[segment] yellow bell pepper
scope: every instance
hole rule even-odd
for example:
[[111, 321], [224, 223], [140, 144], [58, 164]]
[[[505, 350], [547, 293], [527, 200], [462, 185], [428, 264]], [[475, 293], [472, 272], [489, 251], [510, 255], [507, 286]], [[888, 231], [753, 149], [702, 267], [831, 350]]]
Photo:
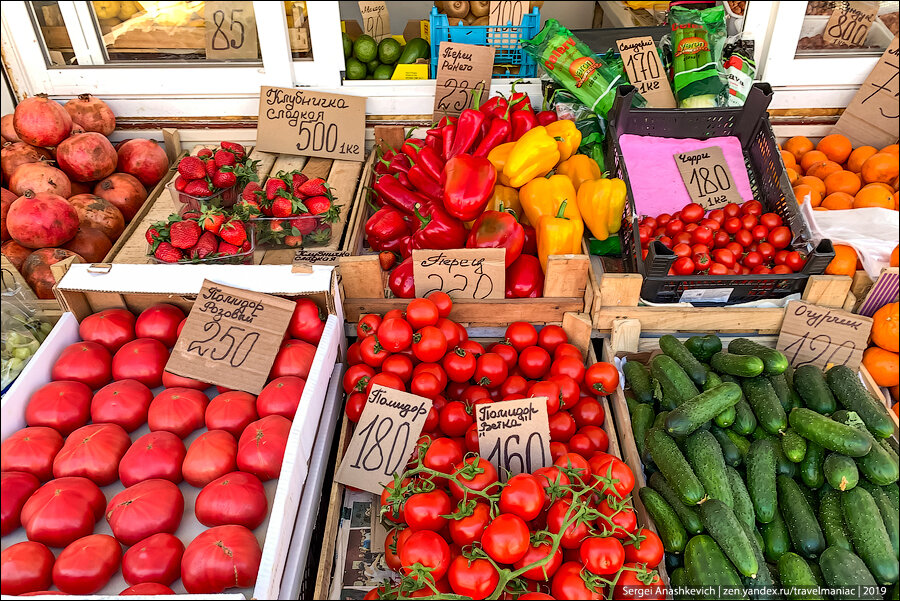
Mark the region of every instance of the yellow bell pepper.
[[528, 131], [516, 142], [503, 168], [503, 174], [509, 178], [509, 186], [518, 188], [523, 186], [535, 178], [542, 177], [551, 171], [559, 163], [560, 153], [556, 140], [547, 133], [547, 128], [543, 126], [537, 126]]
[[608, 230], [610, 234], [616, 233], [620, 230], [622, 223], [622, 217], [625, 204], [627, 201], [627, 188], [623, 180], [616, 178], [608, 179], [610, 184], [608, 223]]
[[598, 179], [585, 180], [577, 192], [577, 204], [585, 224], [596, 240], [606, 240], [609, 235], [611, 179]]
[[509, 159], [510, 154], [517, 142], [509, 142], [497, 146], [490, 151], [487, 157], [495, 169], [498, 175], [498, 181], [501, 185], [509, 187], [509, 178], [504, 172], [504, 168]]
[[565, 119], [561, 119], [546, 126], [547, 133], [552, 137], [556, 139], [561, 161], [567, 160], [577, 151], [582, 139], [582, 135], [572, 120]]
[[568, 176], [572, 181], [577, 193], [584, 181], [598, 179], [602, 177], [602, 173], [599, 166], [596, 161], [587, 155], [579, 154], [575, 154], [568, 159], [561, 162], [557, 167], [556, 173]]
[[576, 195], [573, 184], [569, 178], [563, 175], [554, 175], [548, 178], [542, 177], [533, 179], [522, 187], [519, 194], [522, 208], [529, 222], [533, 225], [537, 225], [541, 217], [556, 215], [561, 205], [567, 201], [565, 214], [566, 218], [581, 221], [581, 217], [577, 204]]
[[540, 219], [537, 231], [538, 256], [545, 275], [547, 270], [548, 256], [553, 255], [580, 254], [584, 225], [580, 218], [567, 218], [565, 214], [569, 201], [563, 201], [555, 215], [545, 215]]
[[[524, 224], [528, 223], [523, 212], [519, 196], [519, 190], [502, 185], [496, 184], [491, 198], [485, 208], [485, 211], [490, 211], [513, 210], [520, 223]], [[471, 229], [474, 220], [466, 222], [466, 227]]]

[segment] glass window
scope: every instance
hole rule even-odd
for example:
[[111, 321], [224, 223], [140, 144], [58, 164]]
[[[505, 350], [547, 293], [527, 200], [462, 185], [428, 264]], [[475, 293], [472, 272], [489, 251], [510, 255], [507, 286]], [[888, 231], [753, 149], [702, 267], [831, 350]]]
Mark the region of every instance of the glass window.
[[33, 16], [43, 39], [47, 61], [50, 66], [62, 66], [78, 64], [73, 46], [66, 28], [65, 21], [58, 2], [44, 1], [30, 2]]
[[898, 32], [898, 1], [880, 2], [815, 1], [807, 3], [806, 9], [795, 53], [797, 57], [832, 55], [863, 54], [871, 53], [881, 55]]
[[305, 1], [284, 1], [292, 58], [295, 60], [312, 60], [313, 56], [310, 42], [309, 23]]

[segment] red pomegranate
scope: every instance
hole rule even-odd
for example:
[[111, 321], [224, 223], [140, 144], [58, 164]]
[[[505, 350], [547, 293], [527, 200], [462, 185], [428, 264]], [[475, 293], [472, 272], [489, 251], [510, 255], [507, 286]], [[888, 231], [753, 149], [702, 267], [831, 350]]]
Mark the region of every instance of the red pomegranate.
[[2, 149], [0, 149], [0, 168], [4, 181], [9, 181], [16, 168], [22, 164], [39, 162], [46, 159], [51, 161], [52, 155], [48, 150], [30, 145], [23, 142], [10, 142], [3, 145]]
[[13, 122], [14, 116], [13, 114], [8, 114], [0, 118], [0, 135], [8, 141], [13, 142], [20, 142], [21, 140], [15, 130]]
[[33, 251], [19, 244], [13, 240], [9, 240], [0, 244], [0, 251], [13, 265], [17, 270], [21, 271], [24, 262]]
[[71, 183], [67, 175], [62, 171], [47, 163], [41, 162], [21, 164], [13, 173], [9, 181], [9, 189], [18, 195], [46, 193], [58, 195], [67, 198], [71, 195]]
[[25, 261], [20, 271], [39, 299], [54, 299], [52, 289], [56, 281], [49, 266], [71, 257], [76, 257], [76, 262], [84, 261], [81, 256], [69, 250], [58, 248], [42, 248], [31, 253]]
[[7, 227], [12, 238], [25, 247], [36, 249], [61, 245], [74, 237], [77, 232], [79, 221], [78, 214], [72, 205], [63, 197], [48, 193], [39, 193], [35, 195], [22, 195], [11, 205], [7, 217]]
[[14, 128], [21, 140], [35, 146], [48, 147], [56, 146], [70, 135], [72, 120], [68, 112], [58, 103], [52, 100], [45, 94], [39, 94], [24, 100], [17, 105], [14, 114]]
[[133, 175], [146, 186], [153, 186], [162, 179], [168, 170], [169, 162], [164, 150], [155, 141], [144, 139], [133, 139], [127, 141], [118, 148], [118, 161], [117, 170]]
[[72, 121], [88, 132], [96, 132], [108, 137], [115, 130], [115, 117], [112, 111], [105, 102], [89, 94], [82, 94], [67, 102], [64, 107], [71, 117]]
[[8, 212], [11, 205], [18, 197], [6, 188], [0, 188], [0, 199], [2, 199], [2, 208], [0, 214], [0, 235], [1, 241], [5, 241], [11, 238], [10, 237], [6, 221]]
[[111, 242], [117, 240], [124, 230], [125, 220], [120, 210], [107, 200], [93, 194], [79, 194], [68, 198], [68, 202], [76, 209], [81, 227], [95, 228], [105, 234]]
[[79, 134], [87, 133], [87, 132], [84, 128], [79, 125], [75, 123], [74, 122], [72, 128], [70, 131], [70, 137]]
[[89, 132], [71, 136], [62, 142], [57, 148], [56, 158], [63, 171], [76, 181], [84, 182], [101, 180], [114, 172], [116, 167], [117, 155], [112, 145], [104, 135], [93, 132]]
[[92, 263], [101, 262], [111, 249], [112, 244], [109, 238], [102, 232], [96, 228], [82, 226], [78, 228], [76, 235], [62, 247], [78, 254], [87, 262]]
[[109, 202], [119, 209], [128, 223], [140, 209], [147, 197], [147, 190], [138, 178], [127, 173], [114, 173], [96, 184], [93, 193]]

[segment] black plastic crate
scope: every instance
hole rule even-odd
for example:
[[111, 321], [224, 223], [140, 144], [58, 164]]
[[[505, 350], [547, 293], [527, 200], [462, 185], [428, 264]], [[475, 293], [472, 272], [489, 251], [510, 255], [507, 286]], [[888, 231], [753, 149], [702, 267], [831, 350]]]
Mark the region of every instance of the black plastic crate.
[[[635, 91], [633, 86], [619, 86], [609, 118], [606, 146], [606, 166], [612, 177], [619, 177], [626, 182], [628, 200], [624, 209], [621, 233], [623, 257], [627, 269], [644, 276], [641, 297], [649, 302], [679, 302], [684, 290], [734, 288], [726, 303], [694, 303], [719, 305], [778, 298], [803, 291], [809, 276], [822, 274], [835, 255], [832, 245], [826, 238], [813, 248], [810, 230], [800, 211], [791, 187], [768, 117], [767, 109], [772, 97], [772, 90], [768, 83], [755, 83], [743, 107], [704, 109], [664, 109], [632, 108], [632, 101]], [[667, 276], [676, 255], [656, 240], [650, 244], [646, 260], [642, 259], [638, 229], [639, 220], [618, 138], [625, 134], [677, 138], [707, 139], [712, 137], [735, 136], [740, 140], [754, 198], [762, 203], [766, 211], [776, 212], [792, 230], [793, 238], [790, 248], [808, 257], [801, 273], [721, 276], [694, 275], [690, 276]]]

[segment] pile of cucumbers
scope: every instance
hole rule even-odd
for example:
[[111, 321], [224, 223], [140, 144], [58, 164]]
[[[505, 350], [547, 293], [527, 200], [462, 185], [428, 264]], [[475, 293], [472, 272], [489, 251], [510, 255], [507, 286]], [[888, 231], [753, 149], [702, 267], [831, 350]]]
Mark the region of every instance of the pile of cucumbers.
[[664, 543], [672, 587], [696, 588], [722, 586], [737, 590], [736, 598], [768, 599], [790, 591], [788, 598], [821, 599], [819, 588], [858, 587], [848, 598], [881, 598], [877, 587], [890, 587], [889, 598], [897, 599], [900, 574], [900, 498], [897, 444], [888, 410], [868, 393], [853, 370], [837, 365], [824, 372], [811, 364], [792, 369], [783, 353], [743, 337], [732, 340], [725, 351], [717, 335], [695, 336], [683, 342], [670, 335], [660, 337], [660, 351], [646, 364], [629, 360], [622, 366], [628, 388], [625, 392], [636, 444], [644, 462], [648, 485], [638, 492]]
[[430, 44], [422, 38], [413, 38], [403, 45], [392, 37], [386, 37], [381, 42], [377, 42], [370, 35], [362, 34], [354, 41], [344, 32], [342, 38], [344, 55], [346, 64], [346, 78], [352, 80], [368, 79], [373, 80], [388, 80], [392, 77], [397, 64], [413, 64], [419, 59], [430, 59]]

